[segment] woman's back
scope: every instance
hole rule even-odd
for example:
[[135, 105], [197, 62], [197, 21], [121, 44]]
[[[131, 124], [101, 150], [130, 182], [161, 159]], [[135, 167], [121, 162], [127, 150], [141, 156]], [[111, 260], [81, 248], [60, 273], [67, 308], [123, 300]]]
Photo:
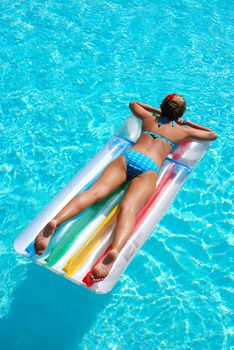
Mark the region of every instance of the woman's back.
[[142, 125], [142, 133], [135, 145], [131, 148], [135, 150], [142, 153], [153, 159], [158, 164], [159, 168], [168, 154], [172, 151], [172, 147], [169, 142], [164, 139], [159, 138], [154, 138], [149, 134], [143, 131], [148, 131], [154, 133], [167, 139], [176, 145], [187, 138], [187, 135], [185, 131], [184, 132], [185, 128], [177, 124], [176, 126], [172, 126], [172, 122], [163, 125], [159, 127], [158, 125], [158, 121], [155, 121], [155, 117], [152, 117], [152, 119], [150, 118], [143, 120]]

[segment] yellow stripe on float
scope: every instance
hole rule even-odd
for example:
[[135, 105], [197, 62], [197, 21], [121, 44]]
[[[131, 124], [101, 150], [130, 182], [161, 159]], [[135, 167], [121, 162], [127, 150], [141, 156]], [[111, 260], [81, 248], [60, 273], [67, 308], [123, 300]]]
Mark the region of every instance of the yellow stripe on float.
[[119, 205], [116, 205], [111, 211], [105, 219], [98, 227], [89, 238], [77, 252], [72, 256], [64, 267], [63, 269], [68, 277], [71, 277], [80, 267], [99, 244], [103, 236], [103, 233], [109, 229], [114, 223], [115, 222]]

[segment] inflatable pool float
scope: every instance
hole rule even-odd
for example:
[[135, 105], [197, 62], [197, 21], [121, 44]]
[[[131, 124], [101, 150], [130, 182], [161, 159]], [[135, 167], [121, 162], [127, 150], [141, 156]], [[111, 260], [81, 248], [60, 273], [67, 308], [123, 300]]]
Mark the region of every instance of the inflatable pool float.
[[45, 252], [40, 257], [34, 253], [34, 240], [37, 235], [75, 195], [89, 188], [106, 166], [128, 148], [132, 146], [138, 138], [141, 132], [141, 121], [134, 117], [130, 117], [106, 145], [67, 185], [15, 240], [14, 247], [17, 252], [52, 271], [60, 274], [66, 278], [97, 293], [107, 293], [112, 289], [125, 269], [156, 226], [180, 189], [199, 161], [209, 148], [210, 143], [195, 141], [190, 139], [181, 143], [175, 152], [169, 155], [164, 162], [160, 170], [159, 177], [154, 192], [137, 215], [135, 228], [127, 242], [121, 251], [109, 274], [103, 281], [94, 284], [89, 277], [91, 269], [105, 256], [110, 248], [111, 239], [116, 221], [118, 207], [128, 185], [127, 183], [121, 187], [101, 202], [96, 203], [74, 218], [60, 226], [52, 238]]

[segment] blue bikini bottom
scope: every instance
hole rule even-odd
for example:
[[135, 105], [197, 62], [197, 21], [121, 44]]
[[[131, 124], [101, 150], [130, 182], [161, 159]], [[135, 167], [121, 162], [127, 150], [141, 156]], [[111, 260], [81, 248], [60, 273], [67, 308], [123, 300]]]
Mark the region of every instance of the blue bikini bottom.
[[159, 173], [159, 168], [155, 162], [154, 160], [153, 160], [149, 157], [141, 153], [134, 150], [127, 150], [121, 154], [125, 157], [127, 168], [127, 180], [131, 180], [135, 177], [143, 173], [150, 171], [154, 171], [158, 173]]

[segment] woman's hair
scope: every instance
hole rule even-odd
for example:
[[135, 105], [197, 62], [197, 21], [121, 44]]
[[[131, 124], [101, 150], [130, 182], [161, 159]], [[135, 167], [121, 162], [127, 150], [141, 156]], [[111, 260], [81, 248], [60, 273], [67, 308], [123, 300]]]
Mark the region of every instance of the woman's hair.
[[182, 117], [186, 109], [186, 102], [184, 98], [180, 95], [174, 94], [169, 94], [171, 95], [167, 95], [163, 100], [160, 106], [161, 110], [161, 115], [169, 117], [172, 120], [176, 120]]

